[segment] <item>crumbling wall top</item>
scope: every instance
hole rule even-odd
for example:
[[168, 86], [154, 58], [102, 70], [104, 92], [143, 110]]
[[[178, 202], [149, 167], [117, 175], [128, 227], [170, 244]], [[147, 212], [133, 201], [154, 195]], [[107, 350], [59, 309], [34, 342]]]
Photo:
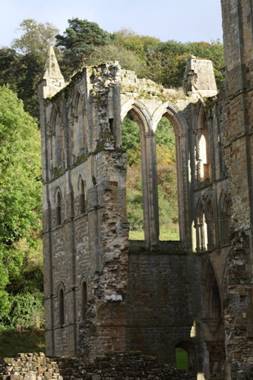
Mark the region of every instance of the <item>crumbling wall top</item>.
[[197, 59], [196, 57], [192, 56], [188, 62], [185, 73], [184, 84], [184, 88], [186, 93], [197, 93], [203, 97], [211, 97], [216, 96], [218, 92], [215, 78], [213, 64], [211, 60], [203, 59]]

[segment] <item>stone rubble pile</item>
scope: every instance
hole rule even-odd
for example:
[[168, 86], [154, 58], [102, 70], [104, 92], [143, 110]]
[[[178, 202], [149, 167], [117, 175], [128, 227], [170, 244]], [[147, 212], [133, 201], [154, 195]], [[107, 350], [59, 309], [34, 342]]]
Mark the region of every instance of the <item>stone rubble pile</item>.
[[58, 364], [55, 360], [47, 358], [44, 353], [21, 353], [15, 358], [7, 358], [1, 361], [0, 366], [0, 379], [3, 380], [50, 380], [48, 379], [62, 380], [63, 378], [60, 374]]
[[42, 353], [36, 354], [20, 354], [15, 358], [7, 359], [0, 363], [0, 380], [83, 380], [120, 380], [124, 379], [129, 380], [145, 380], [143, 379], [157, 380], [161, 379], [166, 380], [195, 380], [196, 376], [184, 371], [174, 369], [165, 364], [160, 364], [154, 357], [145, 356], [140, 353], [125, 353], [109, 354], [102, 358], [98, 358], [92, 363], [87, 363], [80, 358], [75, 358], [71, 359], [65, 358], [58, 359], [48, 358]]

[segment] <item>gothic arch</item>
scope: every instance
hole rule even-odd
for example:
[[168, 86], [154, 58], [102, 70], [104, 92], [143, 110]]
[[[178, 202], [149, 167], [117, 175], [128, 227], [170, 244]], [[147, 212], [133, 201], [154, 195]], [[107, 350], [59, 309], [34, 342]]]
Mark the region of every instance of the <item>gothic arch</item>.
[[175, 135], [181, 137], [185, 135], [188, 127], [187, 128], [187, 123], [185, 119], [178, 109], [173, 105], [169, 102], [165, 102], [167, 103], [164, 103], [159, 107], [155, 110], [152, 116], [152, 127], [155, 132], [159, 122], [163, 116], [167, 114], [173, 125], [174, 129]]
[[50, 114], [49, 123], [49, 127], [48, 132], [49, 130], [50, 134], [54, 134], [55, 132], [56, 122], [57, 118], [60, 113], [59, 105], [56, 103], [55, 102], [52, 106]]
[[47, 135], [48, 155], [48, 160], [50, 167], [50, 171], [52, 175], [54, 169], [60, 167], [64, 167], [65, 153], [65, 143], [64, 130], [63, 126], [61, 122], [61, 112], [57, 103], [52, 106], [49, 119], [48, 131]]
[[210, 373], [213, 374], [217, 372], [217, 367], [222, 372], [224, 367], [225, 357], [225, 336], [224, 327], [222, 290], [221, 285], [218, 280], [218, 276], [212, 263], [208, 255], [202, 262], [202, 285], [201, 289], [202, 309], [202, 336], [206, 345], [208, 362], [207, 363]]
[[58, 225], [58, 226], [62, 224], [64, 218], [63, 213], [63, 198], [62, 193], [60, 187], [57, 187], [55, 190], [54, 197], [55, 221], [56, 225]]
[[58, 285], [57, 290], [57, 302], [58, 318], [58, 322], [60, 327], [63, 327], [66, 321], [65, 298], [65, 286], [63, 282], [62, 282]]
[[197, 203], [195, 215], [195, 219], [196, 237], [196, 241], [197, 251], [199, 252], [203, 251], [207, 251], [208, 247], [208, 229], [206, 219], [206, 213], [204, 203], [202, 198], [200, 198]]
[[[154, 164], [153, 160], [154, 156], [154, 145], [152, 139], [153, 132], [151, 131], [150, 115], [147, 109], [143, 103], [135, 101], [130, 101], [123, 107], [122, 116], [122, 122], [129, 113], [133, 120], [137, 122], [140, 132], [141, 156], [141, 172], [144, 214], [144, 236], [145, 242], [149, 245], [153, 241], [157, 239], [156, 223], [154, 223], [154, 202], [155, 186], [153, 173], [154, 171]], [[122, 144], [122, 128], [120, 128], [120, 135], [119, 139]]]
[[231, 232], [230, 230], [231, 226], [232, 210], [232, 201], [229, 193], [222, 191], [220, 195], [219, 202], [218, 212], [219, 218], [219, 227], [220, 241], [221, 245], [228, 245], [230, 242], [230, 236]]
[[199, 110], [197, 118], [197, 122], [196, 139], [195, 143], [196, 149], [196, 160], [195, 164], [196, 168], [196, 176], [198, 181], [202, 181], [210, 179], [211, 172], [210, 161], [211, 163], [210, 156], [210, 142], [208, 126], [207, 119], [206, 110], [202, 102], [199, 107]]
[[131, 99], [122, 106], [121, 115], [121, 121], [125, 120], [124, 119], [131, 110], [133, 110], [136, 115], [137, 115], [139, 119], [143, 124], [144, 131], [147, 132], [150, 130], [152, 123], [152, 117], [148, 109], [144, 103], [138, 100], [132, 99]]
[[73, 98], [72, 103], [72, 111], [74, 115], [74, 117], [78, 117], [78, 110], [80, 102], [81, 96], [80, 92], [79, 91], [75, 89]]
[[70, 131], [70, 138], [72, 146], [72, 150], [74, 154], [72, 158], [74, 160], [81, 154], [87, 150], [87, 132], [85, 126], [84, 116], [84, 112], [83, 107], [84, 97], [76, 87], [74, 90], [73, 98], [71, 102], [68, 106], [69, 109], [68, 114], [68, 118], [71, 126]]
[[206, 110], [204, 104], [205, 103], [200, 102], [199, 107], [197, 118], [197, 128], [198, 130], [202, 130], [207, 128]]
[[78, 178], [77, 186], [78, 196], [78, 201], [79, 199], [78, 206], [78, 213], [85, 213], [86, 209], [86, 183], [83, 178], [81, 174], [80, 174]]
[[59, 192], [62, 198], [62, 191], [60, 186], [57, 186], [54, 191], [54, 204], [56, 207], [57, 201], [57, 196]]
[[208, 250], [212, 249], [215, 247], [216, 243], [216, 239], [215, 228], [216, 228], [215, 223], [215, 217], [214, 213], [215, 211], [213, 199], [212, 197], [208, 196], [204, 201], [204, 207], [206, 218], [207, 225], [208, 239]]
[[152, 127], [155, 132], [160, 121], [164, 116], [168, 118], [171, 122], [173, 126], [176, 139], [176, 164], [177, 178], [179, 219], [180, 239], [184, 242], [190, 241], [191, 231], [191, 223], [189, 215], [189, 191], [188, 158], [186, 152], [188, 152], [187, 126], [187, 122], [178, 109], [174, 106], [168, 102], [163, 104], [158, 108], [155, 111], [152, 116]]
[[83, 322], [86, 318], [86, 314], [88, 305], [88, 286], [87, 282], [85, 278], [84, 277], [81, 281], [80, 286], [80, 297], [81, 315], [81, 319]]

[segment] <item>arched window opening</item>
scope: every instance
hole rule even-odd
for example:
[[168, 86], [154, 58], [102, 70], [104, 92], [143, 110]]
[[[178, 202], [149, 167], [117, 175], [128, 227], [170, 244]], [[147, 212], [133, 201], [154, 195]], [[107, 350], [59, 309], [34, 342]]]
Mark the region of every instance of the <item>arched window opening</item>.
[[141, 135], [141, 126], [139, 121], [134, 112], [135, 111], [130, 111], [125, 118], [122, 125], [122, 147], [127, 153], [127, 167], [126, 190], [126, 197], [127, 215], [129, 226], [129, 240], [144, 240], [144, 210], [143, 201], [144, 203], [143, 195], [142, 172], [142, 158]]
[[223, 195], [220, 200], [220, 227], [221, 241], [222, 245], [227, 245], [230, 243], [231, 227], [232, 208], [232, 204], [231, 199], [227, 196], [223, 197]]
[[222, 318], [222, 310], [219, 289], [214, 271], [211, 263], [209, 263], [207, 269], [205, 276], [205, 293], [203, 302], [204, 318], [208, 323], [212, 331], [213, 326], [215, 332], [215, 328]]
[[57, 225], [61, 225], [62, 221], [62, 199], [60, 191], [57, 192], [56, 201], [56, 223]]
[[158, 201], [159, 209], [159, 240], [163, 241], [174, 240], [179, 240], [179, 217], [178, 202], [177, 179], [176, 150], [176, 139], [173, 126], [171, 122], [167, 116], [163, 116], [159, 123], [156, 130], [156, 148], [157, 170]]
[[198, 148], [199, 155], [198, 159], [199, 165], [199, 177], [200, 181], [204, 181], [210, 178], [210, 166], [208, 162], [207, 144], [207, 140], [205, 135], [203, 133], [200, 137], [198, 145], [199, 145]]
[[187, 351], [183, 348], [178, 346], [177, 348], [176, 346], [176, 368], [180, 370], [189, 370], [189, 355]]
[[192, 225], [192, 230], [191, 228], [192, 232], [192, 252], [196, 252], [197, 250], [197, 245], [198, 247], [197, 243], [196, 228], [195, 222], [193, 220]]
[[59, 292], [59, 319], [60, 325], [62, 328], [65, 322], [65, 313], [64, 296], [64, 290], [61, 288]]
[[207, 239], [208, 243], [208, 247], [207, 247], [209, 250], [214, 248], [215, 244], [215, 223], [213, 209], [212, 202], [213, 201], [209, 200], [208, 201], [206, 204], [206, 215], [207, 231], [208, 237]]
[[86, 121], [84, 113], [84, 100], [83, 96], [78, 93], [77, 93], [74, 99], [73, 106], [73, 110], [71, 109], [69, 117], [71, 118], [72, 130], [71, 129], [72, 135], [72, 146], [73, 158], [74, 160], [82, 154], [86, 152], [85, 129], [86, 131]]
[[80, 211], [81, 213], [85, 213], [86, 211], [86, 201], [85, 188], [85, 184], [83, 180], [81, 178], [80, 185]]
[[55, 151], [55, 167], [63, 167], [64, 165], [64, 129], [60, 119], [58, 115], [56, 119], [55, 134], [55, 147], [54, 145]]
[[200, 113], [199, 121], [199, 125], [197, 133], [196, 150], [196, 160], [197, 176], [197, 180], [200, 181], [205, 181], [209, 179], [211, 175], [210, 160], [208, 147], [209, 143], [208, 132], [208, 125], [206, 115], [204, 108], [201, 108]]
[[209, 314], [211, 319], [218, 320], [221, 318], [221, 308], [220, 301], [219, 290], [216, 282], [215, 282], [210, 290], [209, 301]]
[[201, 205], [197, 213], [196, 226], [196, 235], [197, 247], [197, 251], [206, 251], [208, 248], [208, 226], [206, 220], [206, 216], [202, 208], [202, 206]]
[[86, 319], [87, 305], [88, 298], [87, 295], [87, 286], [86, 282], [84, 282], [82, 283], [81, 298], [81, 314], [82, 320], [84, 320]]

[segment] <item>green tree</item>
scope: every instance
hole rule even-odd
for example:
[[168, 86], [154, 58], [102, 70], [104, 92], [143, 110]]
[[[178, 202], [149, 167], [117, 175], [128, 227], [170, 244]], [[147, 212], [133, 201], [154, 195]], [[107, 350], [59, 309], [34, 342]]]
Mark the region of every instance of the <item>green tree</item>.
[[139, 35], [132, 31], [127, 30], [127, 28], [113, 34], [113, 40], [115, 45], [123, 47], [128, 50], [135, 52], [140, 58], [145, 59], [147, 51], [152, 48], [160, 44], [160, 40], [154, 37], [149, 36], [145, 36]]
[[211, 59], [213, 62], [218, 86], [221, 86], [224, 79], [223, 74], [224, 61], [223, 54], [223, 46], [219, 41], [210, 43], [206, 42], [184, 43], [173, 41], [166, 42], [162, 42], [148, 50], [146, 56], [146, 61], [149, 68], [147, 74], [149, 78], [164, 85], [166, 87], [178, 87], [182, 86], [186, 64], [191, 55], [193, 55], [199, 58]]
[[95, 48], [93, 53], [92, 53], [87, 61], [87, 65], [96, 65], [104, 62], [113, 61], [118, 61], [123, 69], [131, 70], [135, 72], [139, 77], [144, 77], [147, 70], [147, 66], [145, 60], [141, 59], [134, 51], [129, 50], [122, 46], [116, 45], [112, 43], [107, 45]]
[[40, 218], [41, 200], [40, 157], [40, 145], [39, 132], [36, 124], [32, 117], [24, 111], [22, 103], [11, 90], [5, 87], [0, 87], [0, 137], [1, 141], [0, 162], [0, 295], [0, 314], [2, 322], [6, 319], [11, 305], [10, 293], [15, 284], [15, 281], [19, 281], [23, 271], [28, 252], [32, 247], [36, 246], [41, 225]]
[[39, 116], [38, 101], [37, 90], [39, 83], [42, 78], [44, 70], [44, 63], [33, 54], [26, 54], [24, 55], [17, 52], [13, 49], [5, 48], [0, 50], [0, 85], [7, 85], [11, 89], [16, 92], [19, 98], [23, 100], [25, 108], [31, 115], [38, 118]]
[[6, 48], [0, 49], [0, 85], [8, 85], [12, 90], [16, 92], [19, 98], [23, 100], [25, 108], [32, 116], [39, 117], [37, 89], [38, 85], [42, 78], [49, 45], [55, 44], [55, 36], [58, 32], [58, 29], [52, 25], [48, 23], [45, 24], [39, 23], [32, 19], [26, 19], [21, 22], [20, 27], [22, 32], [21, 36], [14, 41], [11, 48]]
[[31, 54], [38, 57], [43, 61], [45, 60], [45, 53], [47, 55], [48, 47], [55, 44], [55, 37], [60, 31], [53, 25], [49, 23], [39, 23], [32, 19], [26, 19], [21, 22], [20, 27], [22, 33], [20, 37], [14, 40], [12, 47], [19, 52], [23, 54]]
[[105, 45], [109, 43], [111, 39], [110, 34], [99, 27], [99, 25], [93, 22], [76, 18], [68, 20], [69, 25], [62, 35], [58, 34], [56, 37], [56, 46], [59, 47], [63, 54], [63, 61], [65, 72], [68, 76], [72, 72], [78, 70], [82, 65], [86, 63], [88, 59], [96, 47]]

